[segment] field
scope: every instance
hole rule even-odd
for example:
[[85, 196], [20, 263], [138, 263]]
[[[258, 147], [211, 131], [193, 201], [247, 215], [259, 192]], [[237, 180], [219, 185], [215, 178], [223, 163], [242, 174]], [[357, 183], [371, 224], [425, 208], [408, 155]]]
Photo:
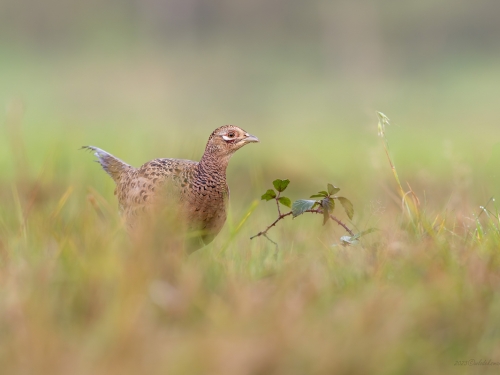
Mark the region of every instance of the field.
[[[90, 56], [56, 57], [4, 52], [0, 74], [1, 125], [0, 152], [0, 362], [1, 374], [336, 374], [424, 374], [498, 373], [500, 366], [500, 220], [495, 199], [500, 191], [498, 88], [500, 71], [495, 60], [454, 59], [387, 80], [347, 77], [328, 80], [308, 63], [261, 51], [250, 65], [246, 55], [234, 55], [222, 47], [200, 52], [203, 67], [184, 49], [164, 53], [144, 48], [127, 55], [103, 47]], [[228, 172], [231, 200], [230, 215], [224, 229], [213, 243], [187, 257], [176, 249], [132, 245], [119, 218], [111, 180], [80, 146], [89, 144], [101, 147], [135, 166], [156, 157], [200, 158], [209, 132], [224, 123], [233, 123], [260, 137], [261, 143], [247, 146], [232, 158]], [[305, 198], [332, 183], [354, 203], [355, 215], [351, 222], [339, 207], [333, 212], [357, 233], [370, 228], [378, 228], [352, 247], [339, 244], [346, 231], [331, 221], [322, 227], [321, 215], [306, 215], [282, 221], [268, 233], [280, 249], [264, 238], [248, 239], [268, 226], [277, 217], [274, 203], [259, 200], [275, 178], [292, 180], [285, 194], [293, 200]], [[410, 212], [404, 206], [377, 129], [377, 110], [392, 118], [386, 135], [403, 190], [415, 192], [406, 196]]]

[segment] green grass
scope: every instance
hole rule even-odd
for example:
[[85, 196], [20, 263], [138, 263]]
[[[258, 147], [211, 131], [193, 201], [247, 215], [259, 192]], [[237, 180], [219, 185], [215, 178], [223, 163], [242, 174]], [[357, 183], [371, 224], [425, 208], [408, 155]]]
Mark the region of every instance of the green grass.
[[[492, 148], [496, 141], [497, 111], [483, 102], [491, 93], [491, 75], [475, 76], [464, 69], [438, 83], [431, 98], [418, 77], [381, 87], [377, 107], [363, 113], [365, 103], [356, 103], [354, 93], [341, 96], [347, 84], [340, 82], [335, 90], [313, 77], [296, 78], [296, 82], [255, 82], [235, 100], [236, 87], [226, 81], [227, 94], [194, 91], [199, 72], [188, 82], [167, 72], [179, 66], [163, 57], [151, 66], [145, 60], [115, 70], [115, 60], [94, 65], [96, 77], [109, 77], [109, 81], [99, 82], [84, 62], [53, 67], [47, 64], [30, 65], [33, 80], [20, 87], [23, 109], [12, 92], [0, 91], [7, 108], [0, 147], [0, 366], [2, 373], [71, 374], [331, 374], [335, 373], [390, 374], [497, 373], [499, 366], [455, 366], [456, 361], [483, 360], [500, 361], [500, 292], [499, 220], [495, 201], [477, 218], [488, 199], [498, 193]], [[117, 213], [112, 181], [92, 161], [94, 157], [77, 149], [86, 143], [102, 147], [135, 166], [154, 157], [199, 158], [209, 132], [224, 122], [234, 122], [261, 139], [261, 143], [243, 148], [232, 160], [228, 171], [232, 202], [227, 224], [214, 243], [188, 257], [173, 249], [133, 245], [124, 230]], [[248, 239], [275, 220], [274, 202], [254, 204], [275, 178], [290, 178], [287, 195], [294, 200], [307, 197], [332, 182], [354, 203], [355, 215], [351, 226], [361, 230], [377, 226], [380, 230], [364, 237], [357, 247], [338, 246], [343, 230], [331, 222], [322, 227], [320, 214], [282, 221], [268, 233], [281, 246], [279, 251], [264, 238]], [[421, 202], [412, 227], [404, 211], [376, 127], [375, 108], [388, 113], [396, 124], [387, 129], [392, 153], [404, 191], [408, 181]], [[14, 62], [1, 73], [11, 78], [22, 73]], [[222, 76], [208, 66], [208, 79], [214, 82]], [[156, 83], [156, 77], [164, 77], [170, 84]], [[221, 106], [227, 100], [237, 107]], [[462, 87], [473, 87], [461, 96]], [[265, 91], [269, 99], [257, 99]], [[444, 97], [440, 107], [432, 104]], [[456, 109], [453, 98], [462, 104]], [[295, 83], [300, 90], [289, 90]]]

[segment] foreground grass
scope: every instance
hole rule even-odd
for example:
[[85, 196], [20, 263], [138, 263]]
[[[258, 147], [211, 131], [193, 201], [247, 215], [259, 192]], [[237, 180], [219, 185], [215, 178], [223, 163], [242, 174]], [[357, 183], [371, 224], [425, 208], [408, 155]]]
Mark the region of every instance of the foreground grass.
[[281, 245], [279, 252], [265, 239], [248, 240], [249, 235], [261, 228], [266, 219], [262, 211], [253, 214], [241, 229], [236, 224], [246, 211], [238, 210], [227, 225], [233, 229], [225, 232], [210, 246], [188, 257], [171, 248], [133, 245], [126, 235], [112, 206], [94, 190], [69, 186], [66, 191], [47, 183], [41, 188], [20, 181], [1, 191], [5, 200], [0, 225], [1, 236], [0, 245], [0, 362], [3, 373], [71, 374], [307, 374], [358, 373], [363, 374], [497, 372], [498, 366], [455, 366], [456, 361], [499, 360], [500, 268], [498, 219], [493, 212], [470, 227], [454, 218], [424, 225], [421, 233], [405, 223], [399, 212], [386, 212], [379, 232], [374, 233], [360, 245], [347, 248], [327, 245], [334, 227], [322, 229], [317, 222], [304, 221], [293, 228], [275, 229], [272, 235]]

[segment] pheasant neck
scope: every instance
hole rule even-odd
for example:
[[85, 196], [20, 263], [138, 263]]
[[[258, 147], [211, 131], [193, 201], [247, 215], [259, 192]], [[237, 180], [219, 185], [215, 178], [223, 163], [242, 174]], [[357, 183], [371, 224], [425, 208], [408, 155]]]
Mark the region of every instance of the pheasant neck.
[[209, 153], [205, 153], [200, 161], [198, 165], [198, 170], [201, 174], [210, 175], [214, 179], [219, 180], [226, 180], [226, 171], [230, 157], [232, 155], [220, 155]]

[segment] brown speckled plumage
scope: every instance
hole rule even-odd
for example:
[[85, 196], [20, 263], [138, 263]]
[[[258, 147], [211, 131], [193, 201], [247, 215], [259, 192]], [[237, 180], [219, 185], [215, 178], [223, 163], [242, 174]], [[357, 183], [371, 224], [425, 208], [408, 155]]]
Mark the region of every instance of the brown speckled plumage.
[[115, 194], [118, 198], [121, 213], [130, 227], [134, 227], [139, 220], [146, 214], [157, 210], [170, 209], [175, 210], [186, 220], [189, 230], [202, 232], [201, 238], [204, 244], [211, 242], [221, 229], [226, 219], [226, 211], [229, 194], [229, 190], [226, 180], [226, 169], [230, 158], [234, 152], [246, 144], [252, 142], [258, 142], [258, 139], [236, 126], [226, 125], [217, 129], [210, 135], [203, 155], [200, 162], [180, 159], [155, 159], [146, 163], [139, 168], [135, 168], [106, 152], [93, 146], [84, 147], [93, 150], [104, 170], [112, 177], [116, 184]]

